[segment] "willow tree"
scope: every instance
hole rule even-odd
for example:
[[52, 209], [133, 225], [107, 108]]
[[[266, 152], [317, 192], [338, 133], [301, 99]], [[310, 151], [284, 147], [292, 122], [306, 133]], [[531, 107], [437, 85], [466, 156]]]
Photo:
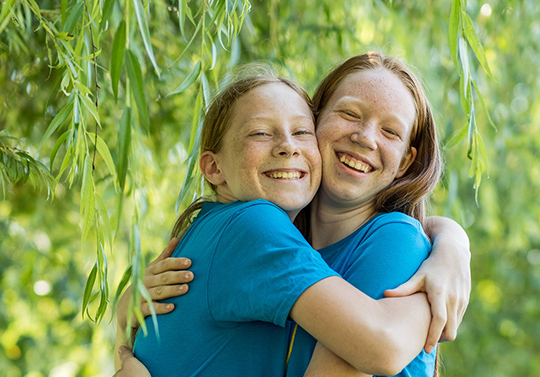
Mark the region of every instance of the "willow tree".
[[[160, 250], [172, 219], [163, 215], [171, 205], [179, 212], [205, 189], [196, 165], [200, 131], [206, 108], [225, 77], [238, 65], [257, 60], [267, 60], [311, 90], [329, 68], [347, 56], [375, 48], [392, 54], [403, 55], [415, 65], [426, 59], [450, 78], [443, 87], [458, 101], [461, 111], [456, 122], [446, 126], [448, 147], [465, 144], [472, 184], [477, 190], [487, 168], [487, 158], [477, 118], [484, 124], [492, 124], [483, 94], [491, 70], [477, 32], [478, 26], [469, 13], [477, 14], [477, 4], [467, 6], [467, 0], [456, 0], [436, 6], [430, 2], [409, 5], [391, 1], [352, 2], [341, 0], [314, 4], [306, 0], [288, 3], [271, 0], [252, 4], [247, 0], [150, 1], [146, 0], [2, 0], [0, 14], [0, 82], [2, 86], [0, 121], [0, 183], [3, 197], [15, 204], [5, 206], [6, 213], [22, 203], [35, 202], [55, 208], [59, 220], [70, 214], [63, 227], [63, 234], [79, 235], [79, 254], [74, 265], [82, 264], [87, 272], [85, 288], [70, 288], [75, 296], [79, 295], [83, 315], [100, 322], [128, 282], [135, 287], [132, 302], [146, 294], [140, 278], [146, 264], [143, 249]], [[400, 38], [412, 29], [423, 46], [432, 46], [432, 51], [416, 51], [414, 43], [402, 44]], [[20, 332], [12, 329], [13, 336], [3, 343], [18, 361]], [[0, 224], [6, 234], [13, 234], [14, 221], [6, 217]], [[78, 205], [78, 215], [63, 206], [68, 202]], [[414, 28], [406, 25], [419, 15], [428, 15], [428, 19], [415, 21]], [[3, 239], [0, 246], [14, 248], [17, 242]], [[68, 250], [60, 254], [71, 262]], [[135, 304], [134, 314], [142, 318]], [[25, 226], [36, 226], [29, 219]], [[37, 188], [27, 188], [26, 181]], [[114, 267], [107, 263], [113, 257]]]

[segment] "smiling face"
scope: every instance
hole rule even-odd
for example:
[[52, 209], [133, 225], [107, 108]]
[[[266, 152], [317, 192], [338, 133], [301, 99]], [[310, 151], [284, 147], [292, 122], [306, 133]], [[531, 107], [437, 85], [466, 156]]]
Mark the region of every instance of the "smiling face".
[[217, 153], [206, 151], [201, 155], [201, 168], [208, 180], [217, 186], [216, 190], [219, 201], [228, 202], [237, 200], [246, 201], [262, 198], [274, 203], [286, 211], [292, 218], [311, 201], [319, 186], [321, 172], [320, 159], [315, 132], [312, 113], [305, 101], [296, 91], [282, 83], [269, 83], [257, 87], [240, 96], [234, 103], [228, 128], [223, 137], [222, 147]]
[[409, 146], [409, 141], [416, 115], [415, 105], [412, 96], [399, 79], [392, 73], [385, 69], [376, 69], [353, 72], [349, 74], [341, 81], [321, 112], [318, 121], [317, 135], [323, 162], [323, 176], [319, 198], [332, 206], [349, 208], [372, 206], [375, 197], [395, 179], [403, 175], [414, 160], [417, 151]]

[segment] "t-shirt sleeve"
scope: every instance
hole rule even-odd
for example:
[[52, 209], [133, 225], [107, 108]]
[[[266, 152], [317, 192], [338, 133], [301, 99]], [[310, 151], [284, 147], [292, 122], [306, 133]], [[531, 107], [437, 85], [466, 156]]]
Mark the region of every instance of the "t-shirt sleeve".
[[381, 219], [376, 219], [366, 237], [355, 254], [356, 258], [346, 271], [342, 273], [344, 279], [369, 296], [376, 299], [382, 298], [385, 290], [392, 289], [409, 280], [429, 254], [431, 246], [419, 223], [413, 219], [404, 219], [399, 216], [395, 218], [391, 215], [386, 217], [393, 220], [384, 219], [384, 214]]
[[280, 326], [284, 326], [292, 306], [303, 291], [313, 284], [329, 276], [337, 275], [310, 246], [283, 211], [272, 205], [264, 203], [243, 208], [226, 226], [215, 252], [210, 271], [208, 285], [208, 307], [214, 320], [227, 322], [260, 321], [270, 322]]

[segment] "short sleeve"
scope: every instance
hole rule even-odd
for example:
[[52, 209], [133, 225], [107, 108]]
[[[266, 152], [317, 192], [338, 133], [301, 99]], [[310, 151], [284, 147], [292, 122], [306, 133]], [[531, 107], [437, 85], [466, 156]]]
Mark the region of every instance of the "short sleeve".
[[281, 209], [269, 203], [259, 201], [258, 203], [244, 208], [227, 224], [216, 249], [208, 280], [208, 307], [214, 320], [235, 322], [252, 321], [261, 321], [270, 322], [280, 326], [284, 326], [293, 304], [305, 289], [324, 278], [337, 275], [311, 247]]
[[356, 259], [352, 262], [347, 270], [342, 272], [344, 279], [371, 297], [377, 299], [382, 298], [385, 290], [392, 289], [409, 280], [429, 254], [431, 246], [420, 225], [416, 220], [404, 215], [391, 213], [380, 216], [374, 221], [364, 239], [361, 246], [357, 252]]

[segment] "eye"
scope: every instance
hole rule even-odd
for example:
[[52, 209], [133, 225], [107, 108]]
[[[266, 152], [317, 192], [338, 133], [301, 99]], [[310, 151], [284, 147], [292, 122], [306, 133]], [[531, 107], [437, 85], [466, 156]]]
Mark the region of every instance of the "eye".
[[306, 135], [310, 136], [315, 134], [314, 133], [312, 130], [306, 129], [301, 129], [303, 130], [298, 130], [293, 133], [293, 135], [298, 136], [302, 136]]
[[250, 133], [249, 136], [271, 136], [271, 135], [268, 131], [262, 130], [255, 130]]
[[361, 116], [355, 112], [350, 110], [342, 110], [340, 111], [345, 117], [354, 119], [356, 120], [361, 119]]
[[398, 131], [393, 128], [386, 127], [382, 129], [384, 130], [383, 131], [389, 135], [393, 137], [397, 137], [397, 138], [401, 139], [401, 137]]

